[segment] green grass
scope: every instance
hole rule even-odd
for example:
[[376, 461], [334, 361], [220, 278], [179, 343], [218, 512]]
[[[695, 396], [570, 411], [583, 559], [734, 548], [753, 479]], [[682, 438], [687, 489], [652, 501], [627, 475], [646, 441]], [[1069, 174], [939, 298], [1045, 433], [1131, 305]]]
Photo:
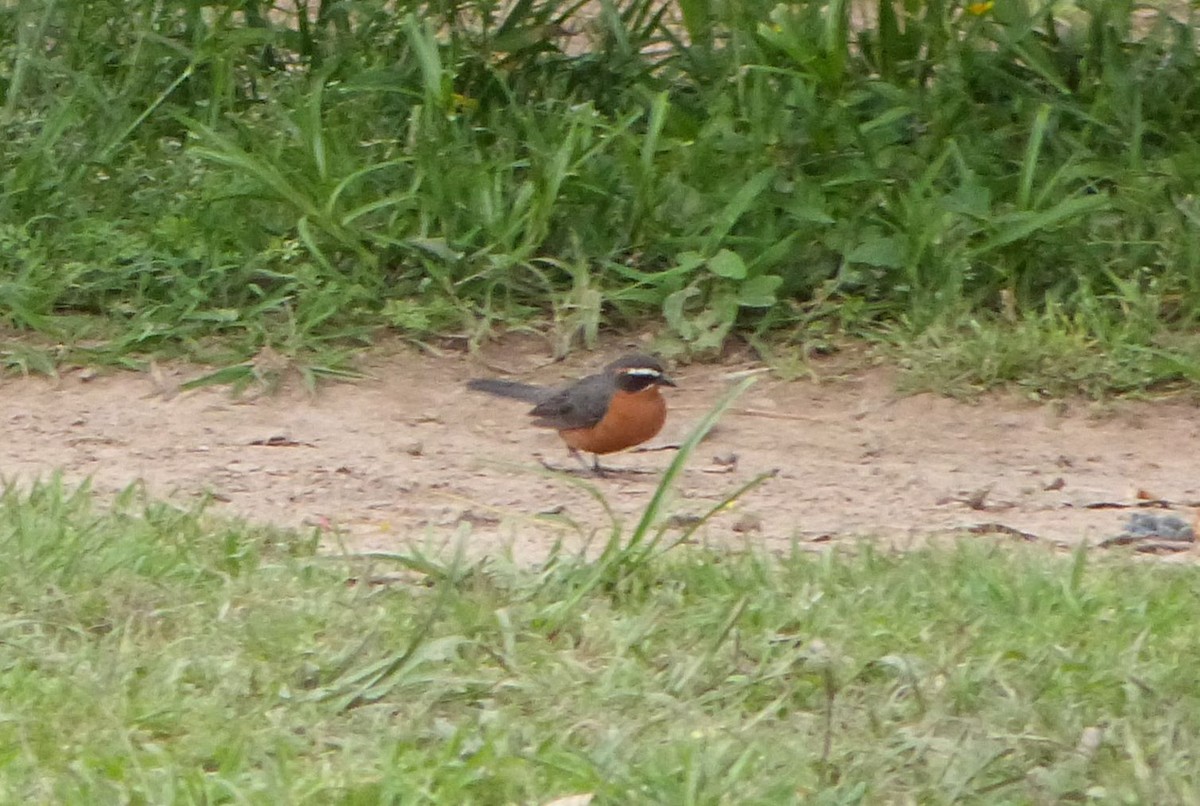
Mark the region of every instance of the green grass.
[[901, 371], [900, 386], [903, 391], [927, 391], [967, 398], [1001, 386], [1025, 391], [1036, 399], [1081, 395], [1095, 399], [1116, 395], [1154, 396], [1173, 395], [1195, 387], [1200, 378], [1200, 338], [1194, 333], [1173, 333], [1153, 326], [1143, 331], [1129, 319], [1114, 319], [1093, 330], [1060, 315], [1046, 314], [1011, 322], [998, 317], [972, 317], [954, 325], [934, 325], [914, 337], [893, 333], [885, 350], [896, 359]]
[[[532, 0], [498, 15], [492, 4], [355, 0], [326, 5], [313, 20], [271, 13], [263, 2], [91, 3], [15, 0], [0, 9], [0, 324], [17, 334], [40, 334], [72, 361], [135, 363], [146, 354], [179, 353], [220, 365], [238, 364], [263, 349], [327, 370], [387, 329], [420, 340], [451, 332], [477, 341], [497, 328], [533, 326], [549, 331], [558, 350], [595, 340], [600, 329], [659, 321], [662, 351], [706, 355], [737, 333], [780, 343], [834, 343], [846, 337], [963, 338], [1012, 300], [1029, 327], [1078, 341], [1088, 358], [1139, 388], [1195, 375], [1195, 357], [1179, 339], [1196, 331], [1200, 278], [1200, 96], [1194, 8], [1148, 18], [1133, 2], [965, 4], [932, 0], [879, 3], [870, 24], [850, 26], [851, 3], [687, 0], [674, 21], [650, 0], [618, 0], [587, 12], [570, 0]], [[5, 364], [39, 370], [61, 355], [5, 349]], [[1126, 328], [1109, 350], [1113, 329], [1131, 310], [1156, 312], [1148, 327]]]
[[956, 548], [889, 555], [864, 544], [820, 554], [713, 553], [684, 547], [654, 555], [597, 585], [593, 566], [562, 554], [542, 568], [417, 556], [367, 559], [319, 557], [306, 536], [263, 530], [144, 501], [132, 490], [111, 508], [99, 508], [88, 493], [47, 482], [26, 493], [7, 488], [0, 503], [0, 586], [4, 601], [0, 658], [0, 794], [5, 802], [536, 803], [570, 793], [594, 792], [599, 803], [987, 803], [1014, 802], [1185, 803], [1200, 798], [1200, 701], [1197, 569], [1084, 552], [1066, 558], [1043, 549], [966, 540]]

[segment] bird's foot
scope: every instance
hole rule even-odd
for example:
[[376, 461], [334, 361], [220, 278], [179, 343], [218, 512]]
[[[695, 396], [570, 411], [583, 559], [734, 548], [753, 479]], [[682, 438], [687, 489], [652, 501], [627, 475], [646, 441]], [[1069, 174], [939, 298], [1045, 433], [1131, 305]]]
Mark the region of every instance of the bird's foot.
[[598, 478], [604, 478], [627, 475], [646, 475], [658, 473], [656, 469], [628, 467], [618, 467], [602, 465], [597, 457], [593, 457], [593, 461], [589, 463], [579, 452], [573, 450], [570, 454], [580, 462], [581, 467], [565, 467], [552, 464], [544, 459], [539, 459], [542, 466], [549, 470], [579, 476], [588, 476]]
[[629, 475], [652, 475], [661, 472], [653, 468], [630, 467], [618, 467], [602, 465], [594, 465], [591, 472], [598, 477]]

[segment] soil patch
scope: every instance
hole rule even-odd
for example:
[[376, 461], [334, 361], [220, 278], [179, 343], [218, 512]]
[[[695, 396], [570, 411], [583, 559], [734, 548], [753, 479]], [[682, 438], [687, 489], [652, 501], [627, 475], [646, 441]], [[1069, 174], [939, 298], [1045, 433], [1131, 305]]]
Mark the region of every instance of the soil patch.
[[[535, 561], [558, 539], [574, 547], [605, 536], [610, 522], [600, 504], [578, 484], [542, 473], [538, 460], [571, 466], [556, 434], [527, 425], [524, 405], [467, 392], [465, 379], [508, 369], [513, 377], [552, 384], [593, 371], [622, 350], [618, 347], [551, 365], [537, 345], [508, 342], [485, 349], [483, 358], [438, 357], [412, 349], [379, 350], [366, 361], [368, 380], [323, 386], [315, 396], [288, 387], [275, 394], [237, 398], [222, 388], [172, 393], [173, 384], [201, 374], [195, 367], [176, 366], [155, 375], [66, 373], [60, 378], [5, 379], [5, 414], [0, 425], [0, 474], [24, 481], [60, 470], [69, 481], [89, 479], [104, 494], [142, 481], [151, 494], [186, 501], [212, 495], [213, 509], [259, 522], [321, 529], [327, 543], [359, 551], [394, 550], [415, 541], [435, 551], [462, 539], [473, 555], [511, 550], [519, 561]], [[1065, 544], [1098, 541], [1119, 532], [1131, 513], [1095, 504], [1137, 505], [1139, 496], [1167, 500], [1189, 522], [1200, 491], [1195, 465], [1200, 439], [1196, 407], [1185, 402], [1033, 402], [1002, 394], [970, 404], [929, 395], [899, 396], [890, 371], [873, 368], [830, 380], [785, 382], [764, 373], [695, 454], [671, 500], [670, 513], [682, 520], [705, 512], [742, 484], [764, 472], [778, 473], [700, 529], [697, 539], [733, 546], [811, 544], [865, 537], [898, 544], [991, 524]], [[679, 442], [738, 374], [761, 368], [747, 359], [678, 368], [668, 425], [649, 448]], [[651, 497], [658, 473], [586, 479], [629, 527]], [[669, 450], [651, 450], [610, 457], [609, 463], [660, 471], [673, 458]]]

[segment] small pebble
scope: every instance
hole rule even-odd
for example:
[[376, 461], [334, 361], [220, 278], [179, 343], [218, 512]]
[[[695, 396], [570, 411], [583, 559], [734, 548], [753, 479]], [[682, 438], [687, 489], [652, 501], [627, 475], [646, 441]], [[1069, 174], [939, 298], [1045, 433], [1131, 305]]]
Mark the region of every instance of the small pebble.
[[755, 532], [761, 531], [762, 527], [762, 522], [760, 517], [751, 513], [743, 513], [735, 522], [732, 527], [733, 531], [740, 533]]
[[1163, 539], [1170, 540], [1193, 541], [1195, 537], [1192, 527], [1183, 519], [1173, 515], [1159, 515], [1143, 512], [1136, 512], [1131, 514], [1125, 526], [1125, 533], [1131, 536]]

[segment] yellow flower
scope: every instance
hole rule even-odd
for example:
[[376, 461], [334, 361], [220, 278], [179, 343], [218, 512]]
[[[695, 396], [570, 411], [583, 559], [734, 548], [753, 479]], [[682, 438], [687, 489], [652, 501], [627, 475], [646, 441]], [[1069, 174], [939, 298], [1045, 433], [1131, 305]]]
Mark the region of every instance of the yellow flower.
[[981, 16], [991, 11], [995, 5], [994, 0], [987, 0], [984, 2], [977, 2], [966, 5], [966, 10], [971, 14], [975, 16]]

